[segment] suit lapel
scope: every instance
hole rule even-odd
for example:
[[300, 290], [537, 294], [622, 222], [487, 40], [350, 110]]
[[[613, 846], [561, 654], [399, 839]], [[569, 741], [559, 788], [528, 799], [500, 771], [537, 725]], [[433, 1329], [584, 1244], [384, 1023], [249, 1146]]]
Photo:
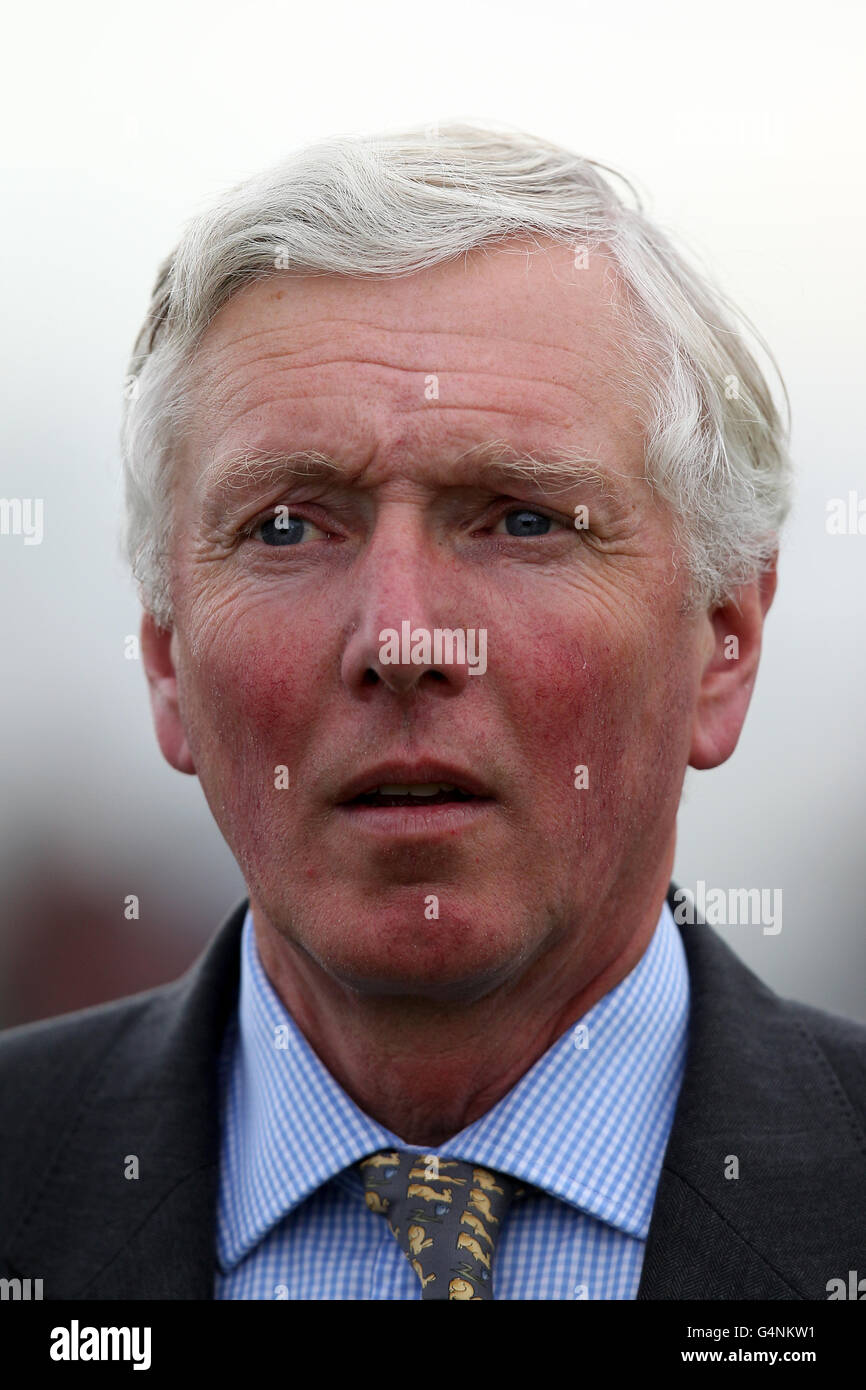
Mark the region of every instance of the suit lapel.
[[[686, 1067], [652, 1214], [638, 1299], [824, 1299], [826, 1282], [855, 1252], [858, 1235], [840, 1230], [839, 1211], [859, 1209], [856, 1192], [862, 1160], [858, 1155], [862, 1141], [838, 1097], [838, 1084], [797, 1010], [770, 991], [704, 922], [680, 926], [689, 968], [691, 1003]], [[667, 900], [674, 912], [676, 887], [672, 883]]]
[[[245, 900], [228, 916], [202, 956], [180, 980], [157, 991], [105, 1007], [115, 1027], [96, 1074], [60, 1137], [30, 1210], [24, 1213], [8, 1250], [12, 1267], [43, 1277], [46, 1297], [54, 1299], [211, 1299], [213, 1295], [219, 1142], [218, 1069], [216, 1064], [225, 1028], [237, 998], [240, 932], [248, 905]], [[126, 1177], [136, 1159], [139, 1176]]]

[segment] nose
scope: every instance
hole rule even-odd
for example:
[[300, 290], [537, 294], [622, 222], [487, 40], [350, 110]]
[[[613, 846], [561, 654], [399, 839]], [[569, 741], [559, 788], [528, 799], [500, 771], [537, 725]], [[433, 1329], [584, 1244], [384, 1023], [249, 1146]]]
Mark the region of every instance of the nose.
[[455, 593], [455, 561], [424, 533], [421, 518], [405, 505], [380, 511], [373, 536], [356, 573], [357, 594], [354, 626], [343, 653], [341, 675], [345, 684], [355, 693], [380, 685], [401, 696], [422, 688], [456, 694], [465, 687], [469, 674], [467, 644], [453, 639], [459, 625], [444, 616], [446, 612], [453, 618]]

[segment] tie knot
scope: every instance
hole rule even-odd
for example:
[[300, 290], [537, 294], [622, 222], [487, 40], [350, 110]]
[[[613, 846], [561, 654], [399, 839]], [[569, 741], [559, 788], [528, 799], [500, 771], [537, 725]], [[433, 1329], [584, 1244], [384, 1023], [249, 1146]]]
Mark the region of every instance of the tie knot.
[[359, 1163], [365, 1187], [365, 1200], [371, 1211], [386, 1216], [389, 1226], [420, 1280], [423, 1299], [475, 1300], [492, 1299], [492, 1267], [496, 1245], [510, 1201], [524, 1192], [509, 1176], [471, 1162], [399, 1150], [379, 1151]]

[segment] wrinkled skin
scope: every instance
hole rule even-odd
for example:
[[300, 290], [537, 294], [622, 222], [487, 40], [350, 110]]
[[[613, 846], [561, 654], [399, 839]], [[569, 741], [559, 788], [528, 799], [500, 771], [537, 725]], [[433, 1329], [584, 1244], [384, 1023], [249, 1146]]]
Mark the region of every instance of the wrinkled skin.
[[[489, 1109], [560, 1036], [635, 966], [649, 943], [672, 872], [677, 808], [686, 767], [708, 768], [727, 760], [737, 743], [757, 669], [763, 620], [776, 586], [773, 568], [717, 611], [688, 610], [684, 566], [673, 562], [672, 518], [644, 481], [641, 429], [617, 385], [622, 340], [611, 324], [612, 269], [600, 253], [579, 271], [568, 248], [512, 242], [409, 277], [373, 280], [276, 275], [236, 293], [213, 319], [195, 367], [194, 430], [178, 464], [171, 566], [175, 626], [162, 630], [144, 615], [142, 644], [159, 744], [173, 768], [196, 775], [249, 887], [259, 953], [275, 987], [317, 1053], [357, 1103], [408, 1143], [437, 1146]], [[334, 805], [347, 781], [384, 758], [454, 761], [487, 784], [493, 799], [476, 818], [438, 832], [372, 835]], [[478, 478], [454, 462], [467, 448], [494, 437], [535, 455], [566, 446], [591, 453], [607, 481], [551, 490], [528, 480]], [[464, 666], [383, 665], [378, 633], [406, 619], [415, 627], [487, 629], [487, 672], [473, 677]], [[318, 449], [344, 466], [327, 479], [285, 478], [218, 494], [210, 469], [238, 449]], [[280, 504], [290, 505], [297, 541], [279, 546], [243, 529]], [[530, 509], [530, 534], [512, 534], [508, 518]], [[724, 659], [727, 634], [739, 639], [739, 660]], [[573, 527], [578, 503], [589, 509], [589, 529]], [[575, 766], [587, 766], [590, 786], [574, 788]], [[289, 769], [289, 789], [275, 788], [275, 767]], [[438, 921], [424, 914], [431, 893], [439, 899]], [[438, 377], [438, 400], [424, 393], [430, 373]]]

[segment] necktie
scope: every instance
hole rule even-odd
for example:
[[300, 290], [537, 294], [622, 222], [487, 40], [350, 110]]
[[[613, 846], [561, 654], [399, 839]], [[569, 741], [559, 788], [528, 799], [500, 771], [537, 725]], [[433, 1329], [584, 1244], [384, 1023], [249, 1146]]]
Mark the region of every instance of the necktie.
[[492, 1269], [495, 1247], [511, 1199], [524, 1195], [524, 1189], [507, 1176], [472, 1163], [398, 1150], [375, 1153], [360, 1162], [368, 1208], [387, 1217], [391, 1230], [420, 1280], [423, 1299], [474, 1300], [493, 1299]]

